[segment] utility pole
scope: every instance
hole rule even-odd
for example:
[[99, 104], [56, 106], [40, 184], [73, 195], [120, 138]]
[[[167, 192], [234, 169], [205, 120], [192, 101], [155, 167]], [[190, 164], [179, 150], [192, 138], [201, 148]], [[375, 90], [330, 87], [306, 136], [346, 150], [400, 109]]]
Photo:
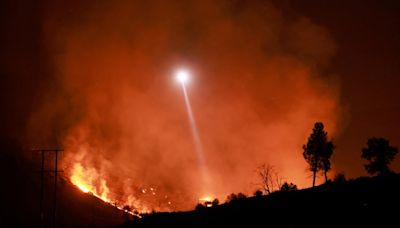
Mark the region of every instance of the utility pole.
[[[40, 172], [41, 178], [40, 199], [40, 227], [43, 228], [44, 226], [44, 207], [43, 203], [44, 197], [44, 174], [47, 173], [54, 173], [54, 183], [53, 204], [53, 227], [56, 227], [56, 214], [57, 192], [57, 185], [58, 173], [63, 171], [59, 170], [58, 169], [58, 153], [64, 150], [60, 149], [34, 149], [36, 150], [32, 150], [32, 151], [41, 153], [41, 168]], [[45, 154], [48, 153], [54, 153], [55, 157], [55, 161], [54, 170], [45, 170]]]

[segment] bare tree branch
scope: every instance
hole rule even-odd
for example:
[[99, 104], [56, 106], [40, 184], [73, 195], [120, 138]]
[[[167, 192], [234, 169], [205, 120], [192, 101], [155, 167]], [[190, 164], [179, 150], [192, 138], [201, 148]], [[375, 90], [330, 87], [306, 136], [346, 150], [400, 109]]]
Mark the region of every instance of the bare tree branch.
[[269, 194], [279, 189], [282, 183], [282, 178], [279, 174], [274, 167], [268, 164], [263, 164], [257, 168], [257, 172], [261, 180], [262, 188], [265, 194]]

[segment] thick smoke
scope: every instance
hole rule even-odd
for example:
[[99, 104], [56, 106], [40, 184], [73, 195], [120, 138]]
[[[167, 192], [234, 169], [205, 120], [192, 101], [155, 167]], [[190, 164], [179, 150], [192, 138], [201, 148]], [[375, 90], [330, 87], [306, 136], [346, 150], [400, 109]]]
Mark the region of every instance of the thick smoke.
[[[46, 14], [43, 25], [46, 46], [53, 59], [53, 67], [57, 80], [56, 87], [32, 115], [31, 130], [36, 133], [38, 127], [51, 126], [65, 150], [62, 163], [68, 174], [78, 162], [93, 176], [92, 184], [107, 186], [109, 196], [115, 200], [128, 198], [137, 206], [153, 208], [191, 209], [202, 195], [198, 160], [195, 153], [181, 87], [173, 80], [173, 73], [179, 66], [191, 70], [192, 77], [187, 87], [203, 146], [205, 159], [212, 184], [208, 192], [221, 199], [233, 192], [251, 193], [257, 188], [256, 167], [263, 163], [274, 165], [285, 179], [304, 187], [310, 182], [301, 147], [306, 141], [315, 121], [323, 121], [330, 135], [335, 134], [338, 117], [338, 89], [329, 76], [321, 74], [335, 52], [335, 47], [327, 31], [306, 18], [286, 14], [269, 3], [238, 1], [178, 1], [86, 1], [60, 4], [50, 1], [44, 10]], [[151, 187], [158, 190], [150, 197], [147, 191]], [[37, 140], [50, 140], [42, 135]]]

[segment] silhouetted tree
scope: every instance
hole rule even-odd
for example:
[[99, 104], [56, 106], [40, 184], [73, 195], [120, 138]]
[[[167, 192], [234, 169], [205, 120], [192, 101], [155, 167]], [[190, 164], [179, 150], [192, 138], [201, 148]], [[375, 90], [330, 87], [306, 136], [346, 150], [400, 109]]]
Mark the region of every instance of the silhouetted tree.
[[344, 173], [337, 173], [335, 176], [333, 181], [336, 182], [337, 182], [341, 183], [346, 181], [346, 178]]
[[286, 182], [280, 187], [281, 192], [282, 191], [295, 191], [297, 190], [297, 186], [295, 184], [291, 183], [290, 184]]
[[232, 193], [231, 194], [227, 196], [227, 200], [225, 201], [229, 202], [237, 200], [237, 198], [238, 198], [236, 194]]
[[281, 186], [282, 179], [278, 172], [275, 170], [273, 166], [264, 164], [256, 168], [262, 183], [262, 187], [265, 193], [266, 194], [270, 194]]
[[332, 142], [328, 140], [327, 136], [327, 132], [324, 130], [324, 126], [322, 122], [316, 122], [314, 125], [313, 131], [309, 137], [306, 145], [303, 145], [303, 156], [308, 163], [310, 170], [313, 174], [313, 188], [315, 184], [316, 175], [319, 170], [323, 170], [325, 175], [325, 179], [327, 180], [326, 174], [330, 168], [330, 158], [333, 152], [334, 147]]
[[370, 163], [365, 165], [364, 166], [368, 173], [372, 175], [376, 173], [379, 175], [389, 174], [391, 171], [388, 166], [398, 152], [397, 148], [389, 145], [389, 140], [382, 138], [376, 138], [374, 137], [367, 140], [367, 147], [362, 149], [362, 158], [366, 159]]

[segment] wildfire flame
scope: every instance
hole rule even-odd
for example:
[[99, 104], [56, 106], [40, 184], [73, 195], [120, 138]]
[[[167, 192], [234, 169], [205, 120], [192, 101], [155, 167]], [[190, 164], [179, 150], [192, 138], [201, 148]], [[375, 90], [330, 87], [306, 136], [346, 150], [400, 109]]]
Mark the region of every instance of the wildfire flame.
[[[152, 209], [141, 203], [137, 198], [132, 195], [128, 195], [127, 197], [118, 199], [111, 194], [106, 180], [99, 174], [95, 168], [85, 167], [79, 162], [75, 162], [72, 167], [70, 178], [71, 183], [75, 185], [78, 189], [85, 193], [90, 194], [115, 207], [128, 213], [136, 216], [140, 218], [140, 214], [152, 212]], [[156, 195], [156, 187], [149, 187], [148, 189], [144, 188], [141, 190], [142, 194], [154, 196]], [[172, 202], [168, 201], [167, 205], [171, 206]], [[167, 195], [165, 195], [165, 199], [169, 199]], [[163, 210], [168, 210], [168, 208], [163, 208]], [[160, 207], [155, 209], [161, 209]]]
[[[109, 189], [105, 180], [101, 178], [100, 178], [95, 169], [86, 169], [79, 163], [75, 163], [72, 169], [72, 175], [70, 179], [73, 184], [77, 186], [80, 190], [86, 193], [90, 193], [104, 201], [108, 203], [111, 203], [111, 199], [109, 197]], [[100, 183], [99, 188], [94, 187], [96, 186], [95, 182], [96, 182], [99, 181]]]
[[213, 197], [209, 195], [208, 195], [206, 196], [205, 196], [199, 199], [199, 202], [207, 207], [212, 207], [212, 205]]

